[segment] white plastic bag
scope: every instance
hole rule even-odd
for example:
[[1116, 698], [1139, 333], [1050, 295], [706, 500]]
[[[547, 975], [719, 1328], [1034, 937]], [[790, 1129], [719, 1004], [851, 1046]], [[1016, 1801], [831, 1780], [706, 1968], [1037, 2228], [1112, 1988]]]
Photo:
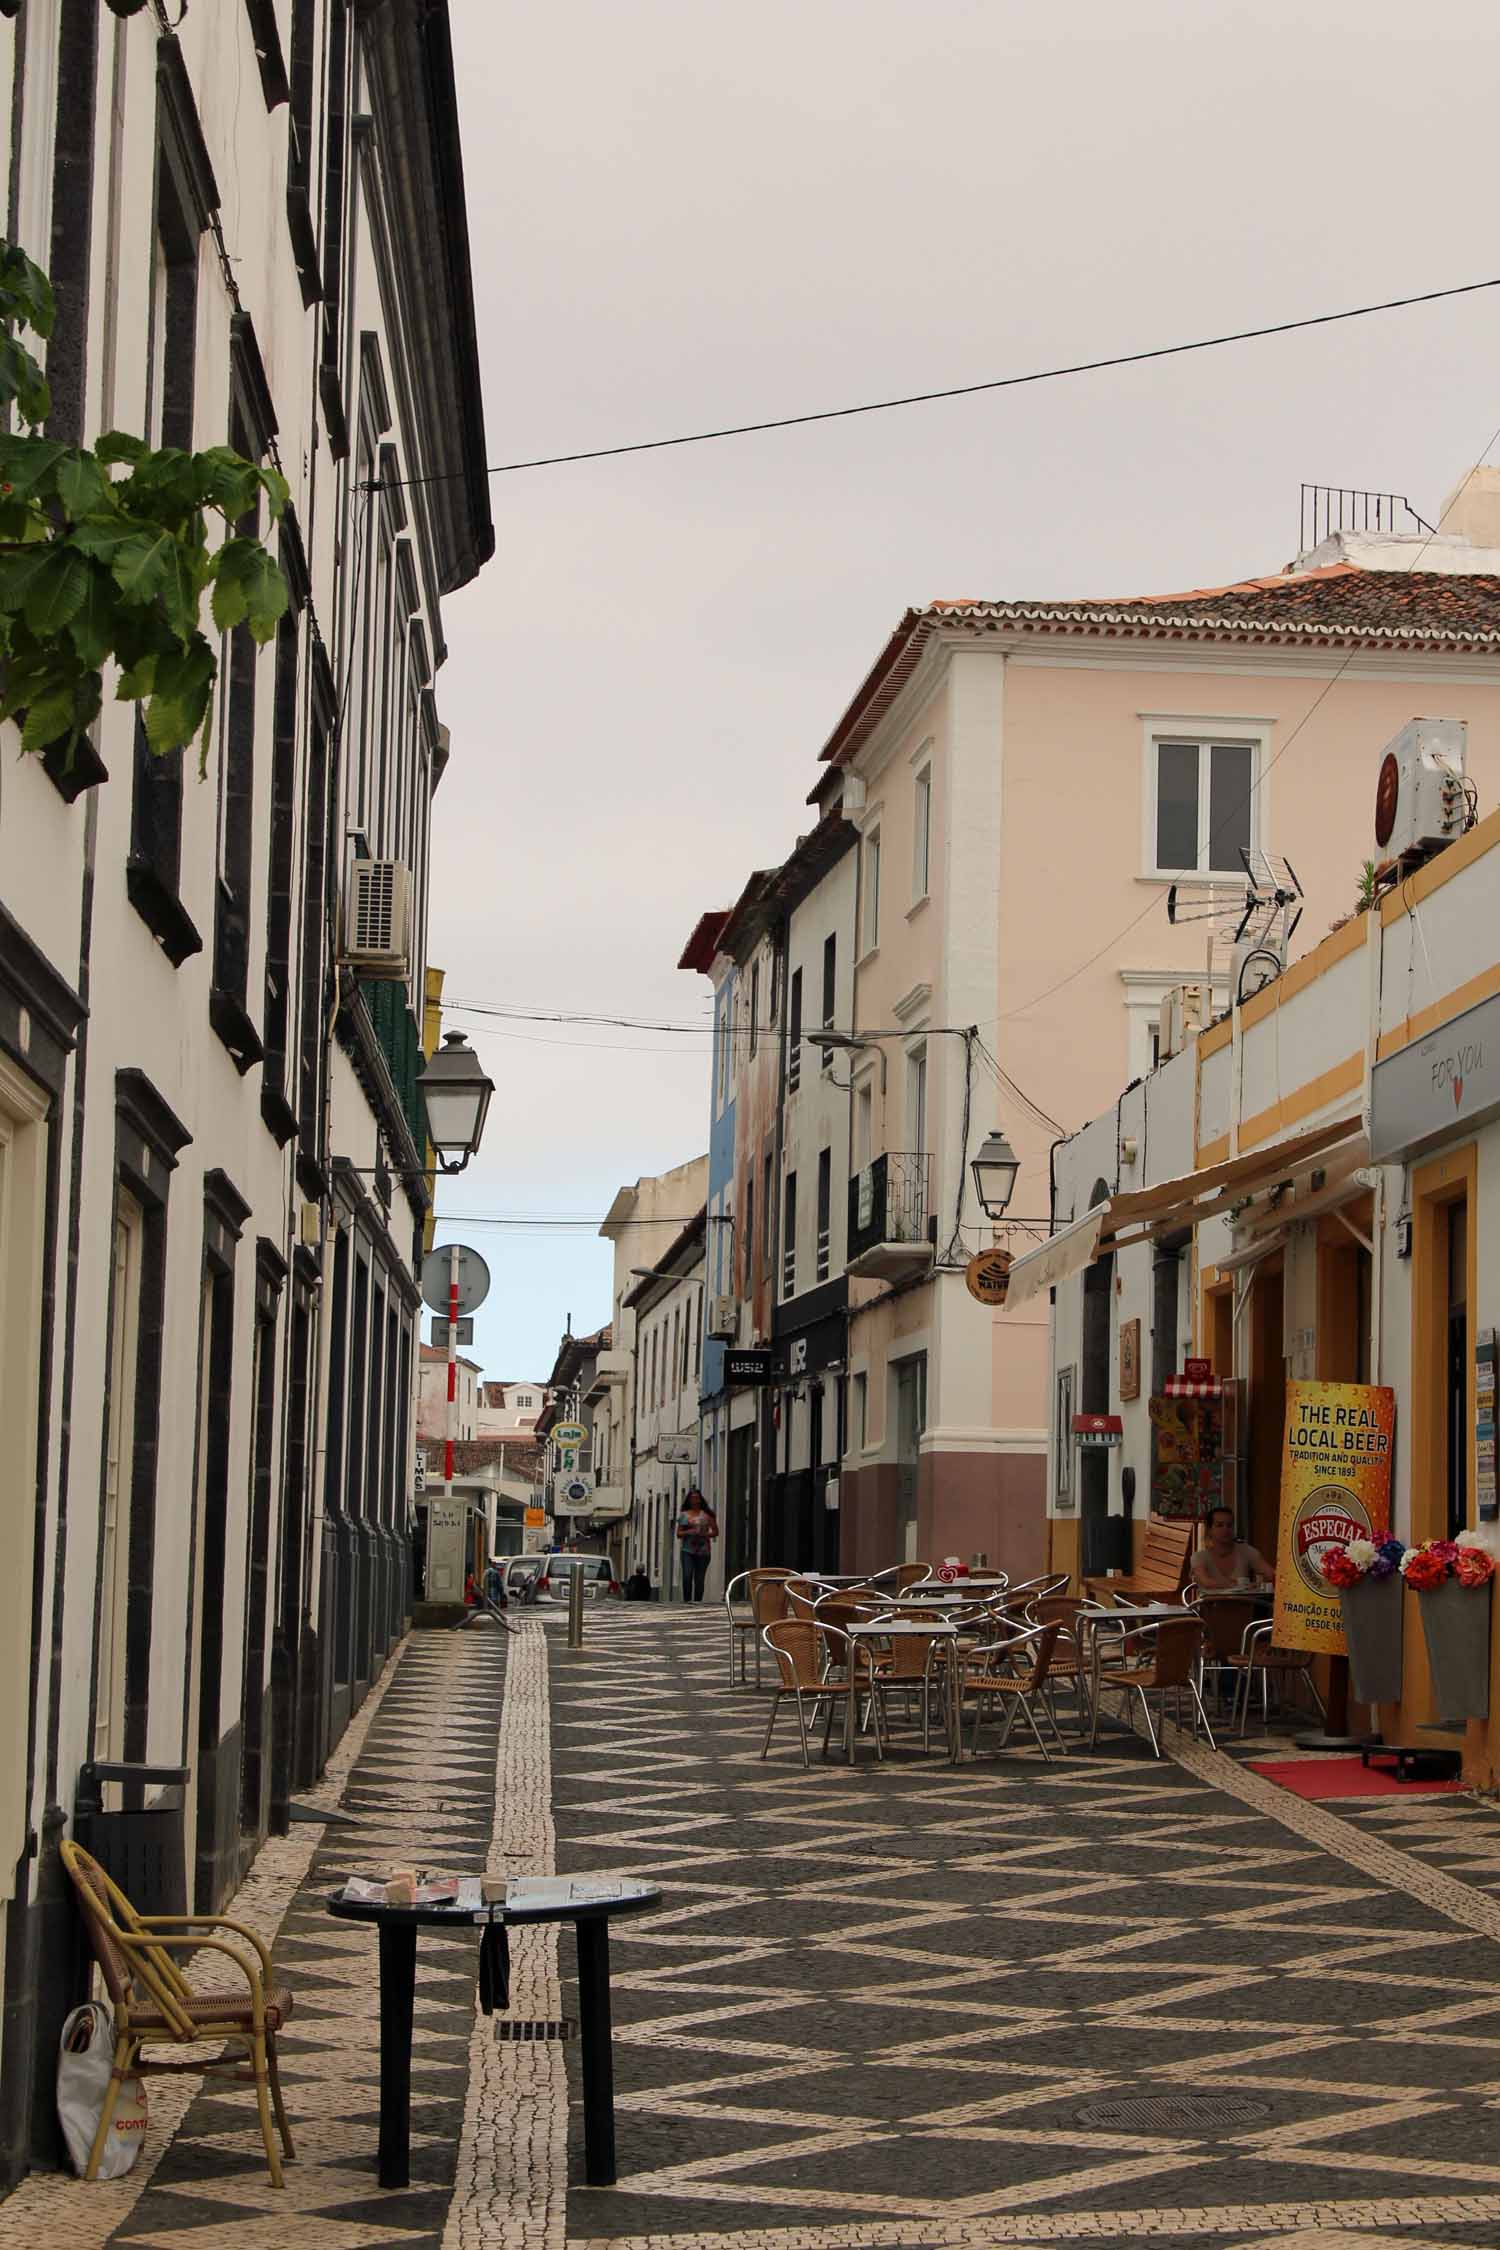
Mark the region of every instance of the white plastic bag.
[[[114, 2046], [111, 2012], [100, 2003], [90, 2002], [71, 2010], [62, 2029], [57, 2072], [57, 2102], [60, 2122], [74, 2168], [81, 2177], [86, 2171], [111, 2077]], [[147, 2096], [140, 2072], [131, 2071], [123, 2080], [97, 2172], [98, 2179], [116, 2179], [130, 2172], [137, 2161], [147, 2129]]]

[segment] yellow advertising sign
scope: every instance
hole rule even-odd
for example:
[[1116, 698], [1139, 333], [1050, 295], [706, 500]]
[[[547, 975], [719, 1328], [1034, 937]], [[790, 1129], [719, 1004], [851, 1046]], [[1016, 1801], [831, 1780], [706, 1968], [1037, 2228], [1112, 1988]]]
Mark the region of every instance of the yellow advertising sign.
[[547, 1521], [545, 1510], [539, 1506], [527, 1506], [524, 1512], [524, 1523], [526, 1528], [533, 1529], [539, 1529], [544, 1527]]
[[1395, 1404], [1393, 1390], [1383, 1386], [1297, 1381], [1287, 1383], [1273, 1638], [1277, 1646], [1339, 1656], [1346, 1653], [1339, 1592], [1320, 1577], [1319, 1557], [1331, 1547], [1359, 1537], [1378, 1541], [1388, 1534]]

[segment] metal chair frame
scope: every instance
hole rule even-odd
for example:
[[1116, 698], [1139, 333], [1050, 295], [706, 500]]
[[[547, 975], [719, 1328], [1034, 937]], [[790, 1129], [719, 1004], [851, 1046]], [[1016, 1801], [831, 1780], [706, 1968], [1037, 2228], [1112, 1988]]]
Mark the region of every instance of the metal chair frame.
[[[786, 1693], [795, 1697], [804, 1769], [810, 1768], [806, 1703], [811, 1701], [815, 1726], [818, 1703], [827, 1702], [822, 1755], [828, 1757], [834, 1706], [858, 1693], [856, 1645], [833, 1625], [818, 1625], [813, 1619], [796, 1617], [779, 1620], [765, 1627], [760, 1638], [775, 1658], [778, 1675], [761, 1754], [764, 1760], [768, 1755], [781, 1701]], [[829, 1678], [827, 1669], [837, 1652], [825, 1644], [843, 1641], [844, 1680]], [[875, 1703], [875, 1726], [878, 1756], [883, 1759], [886, 1750], [878, 1699]], [[804, 1678], [796, 1651], [810, 1648], [815, 1674]], [[849, 1763], [853, 1763], [852, 1743]]]
[[[1119, 1636], [1123, 1659], [1127, 1640], [1151, 1641], [1150, 1663], [1117, 1664], [1112, 1675], [1099, 1662], [1099, 1638], [1110, 1630], [1110, 1613], [1106, 1612], [1091, 1622], [1094, 1662], [1093, 1713], [1089, 1745], [1095, 1745], [1104, 1694], [1113, 1688], [1122, 1693], [1123, 1707], [1128, 1714], [1132, 1692], [1138, 1698], [1154, 1756], [1162, 1758], [1160, 1735], [1152, 1720], [1148, 1697], [1156, 1694], [1164, 1726], [1167, 1694], [1172, 1694], [1179, 1723], [1184, 1689], [1191, 1700], [1195, 1737], [1200, 1723], [1211, 1749], [1216, 1744], [1195, 1676], [1200, 1630], [1198, 1619], [1189, 1617], [1147, 1621], [1120, 1619], [1114, 1629]], [[1181, 1671], [1181, 1678], [1162, 1678], [1163, 1663], [1162, 1634], [1168, 1635], [1169, 1668]], [[1158, 1676], [1148, 1680], [1131, 1676], [1146, 1669]], [[1176, 1652], [1180, 1642], [1185, 1652], [1179, 1660]]]

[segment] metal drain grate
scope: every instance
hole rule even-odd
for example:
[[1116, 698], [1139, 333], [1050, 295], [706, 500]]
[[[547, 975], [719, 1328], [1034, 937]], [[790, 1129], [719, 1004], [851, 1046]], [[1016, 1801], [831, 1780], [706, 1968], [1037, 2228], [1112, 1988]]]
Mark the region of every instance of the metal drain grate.
[[1245, 2096], [1184, 2094], [1176, 2096], [1140, 2096], [1098, 2101], [1086, 2105], [1077, 2112], [1079, 2122], [1093, 2127], [1189, 2134], [1197, 2134], [1255, 2122], [1270, 2113], [1270, 2103]]
[[566, 2019], [514, 2019], [502, 2018], [495, 2024], [495, 2035], [498, 2041], [533, 2043], [566, 2041], [573, 2036], [574, 2024]]

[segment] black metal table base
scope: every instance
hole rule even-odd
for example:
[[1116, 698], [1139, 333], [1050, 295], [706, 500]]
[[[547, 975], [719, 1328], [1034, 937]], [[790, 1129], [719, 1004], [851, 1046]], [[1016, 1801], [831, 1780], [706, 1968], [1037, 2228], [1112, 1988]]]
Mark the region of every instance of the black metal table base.
[[611, 2186], [616, 2180], [615, 2125], [613, 2099], [612, 2038], [608, 1922], [601, 1918], [575, 1921], [580, 2002], [580, 2047], [584, 2110], [586, 2182], [591, 2186]]
[[383, 2188], [404, 2188], [409, 2184], [410, 2096], [417, 1925], [382, 1923], [379, 1929], [380, 1998], [380, 2091], [378, 2177]]

